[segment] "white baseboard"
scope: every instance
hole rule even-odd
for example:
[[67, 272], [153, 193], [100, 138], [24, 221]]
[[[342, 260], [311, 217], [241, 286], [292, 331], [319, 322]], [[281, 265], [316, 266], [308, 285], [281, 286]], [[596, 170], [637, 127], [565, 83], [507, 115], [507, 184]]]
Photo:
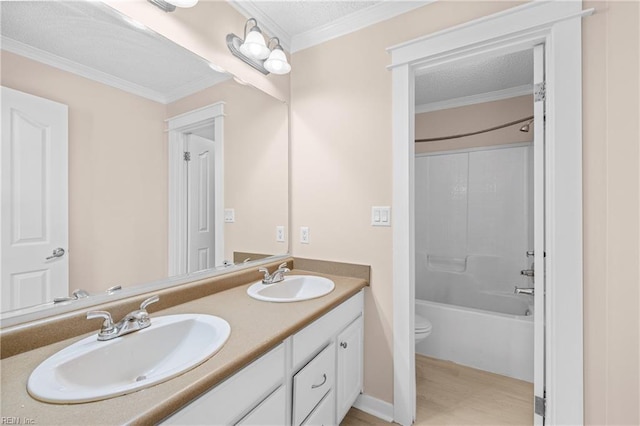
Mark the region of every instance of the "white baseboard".
[[392, 404], [365, 394], [360, 394], [356, 400], [353, 406], [358, 409], [379, 418], [388, 422], [393, 422], [393, 414], [394, 412]]

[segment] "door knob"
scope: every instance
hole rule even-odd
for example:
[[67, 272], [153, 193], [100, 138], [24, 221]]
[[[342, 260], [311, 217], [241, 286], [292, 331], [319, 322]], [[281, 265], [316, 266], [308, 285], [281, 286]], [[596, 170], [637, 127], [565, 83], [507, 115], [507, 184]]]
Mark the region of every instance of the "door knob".
[[57, 247], [59, 248], [54, 249], [51, 256], [46, 257], [45, 260], [50, 260], [56, 258], [62, 257], [65, 253], [65, 251], [63, 248]]

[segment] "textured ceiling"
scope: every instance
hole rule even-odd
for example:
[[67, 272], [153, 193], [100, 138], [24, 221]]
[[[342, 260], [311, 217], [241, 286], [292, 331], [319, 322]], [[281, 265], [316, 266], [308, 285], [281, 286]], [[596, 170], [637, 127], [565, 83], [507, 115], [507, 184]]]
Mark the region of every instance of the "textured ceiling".
[[380, 1], [253, 1], [253, 6], [264, 14], [275, 20], [280, 28], [286, 32], [288, 37], [292, 37], [301, 33], [307, 32], [330, 23], [336, 20], [355, 13], [374, 5], [380, 3]]
[[[1, 1], [1, 30], [3, 41], [8, 38], [41, 51], [80, 65], [155, 92], [160, 96], [172, 100], [178, 97], [214, 84], [229, 77], [212, 70], [204, 60], [185, 49], [146, 29], [135, 28], [118, 13], [100, 2], [71, 1]], [[10, 39], [5, 44], [10, 45]]]
[[416, 74], [415, 92], [416, 105], [422, 105], [503, 90], [533, 84], [533, 57], [532, 50], [526, 50], [493, 58], [489, 58], [465, 63], [457, 63], [431, 71]]
[[436, 0], [282, 0], [278, 1], [268, 0], [226, 0], [236, 9], [247, 18], [252, 17], [257, 20], [261, 29], [271, 36], [277, 36], [285, 50], [292, 53], [350, 33], [374, 24], [394, 17], [430, 3]]

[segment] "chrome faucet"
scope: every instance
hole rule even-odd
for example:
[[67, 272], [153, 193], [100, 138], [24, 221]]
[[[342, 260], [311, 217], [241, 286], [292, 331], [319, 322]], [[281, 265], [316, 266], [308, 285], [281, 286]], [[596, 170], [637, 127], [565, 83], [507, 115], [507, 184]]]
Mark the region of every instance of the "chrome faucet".
[[[81, 289], [77, 289], [73, 291], [71, 296], [67, 297], [58, 297], [54, 298], [54, 303], [58, 303], [83, 299], [94, 295], [96, 294], [91, 294], [85, 290]], [[123, 288], [119, 285], [108, 288], [106, 291], [106, 295], [111, 295]]]
[[524, 294], [532, 296], [534, 296], [534, 288], [520, 288], [516, 286], [515, 289], [514, 293], [517, 294]]
[[270, 275], [268, 269], [260, 267], [258, 271], [264, 273], [264, 277], [261, 282], [266, 285], [267, 284], [272, 284], [283, 281], [285, 277], [284, 276], [285, 273], [290, 272], [290, 269], [286, 267], [287, 263], [285, 262], [278, 266], [278, 269], [271, 274]]
[[149, 315], [146, 309], [148, 305], [159, 301], [159, 296], [155, 295], [145, 300], [141, 303], [140, 308], [127, 314], [122, 320], [114, 324], [111, 314], [106, 311], [91, 311], [86, 314], [86, 319], [103, 318], [104, 320], [98, 336], [98, 341], [104, 341], [109, 340], [149, 327], [151, 323]]

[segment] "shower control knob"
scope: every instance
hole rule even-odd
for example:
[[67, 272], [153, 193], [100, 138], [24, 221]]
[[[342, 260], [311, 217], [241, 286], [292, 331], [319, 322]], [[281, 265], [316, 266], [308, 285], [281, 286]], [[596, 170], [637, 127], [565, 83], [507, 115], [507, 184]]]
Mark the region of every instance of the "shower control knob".
[[526, 270], [521, 270], [521, 275], [529, 277], [533, 277], [534, 275], [534, 270], [532, 269], [524, 269]]
[[347, 342], [341, 342], [340, 345], [342, 348], [346, 349], [348, 345], [347, 346]]

